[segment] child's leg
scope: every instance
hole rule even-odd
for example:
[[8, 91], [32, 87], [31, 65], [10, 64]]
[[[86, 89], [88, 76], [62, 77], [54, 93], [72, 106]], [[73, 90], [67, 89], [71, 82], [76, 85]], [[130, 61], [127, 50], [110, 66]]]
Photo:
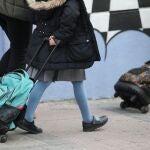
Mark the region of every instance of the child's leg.
[[46, 89], [51, 83], [52, 82], [48, 82], [38, 81], [34, 86], [30, 94], [27, 104], [27, 108], [25, 116], [25, 120], [29, 121], [27, 122], [31, 122], [33, 121], [33, 117], [36, 109], [44, 92]]
[[88, 122], [87, 123], [92, 121], [93, 120], [93, 116], [90, 110], [87, 97], [86, 94], [83, 83], [83, 81], [76, 81], [72, 82], [74, 90], [74, 92], [77, 103], [79, 106], [82, 116], [84, 122]]

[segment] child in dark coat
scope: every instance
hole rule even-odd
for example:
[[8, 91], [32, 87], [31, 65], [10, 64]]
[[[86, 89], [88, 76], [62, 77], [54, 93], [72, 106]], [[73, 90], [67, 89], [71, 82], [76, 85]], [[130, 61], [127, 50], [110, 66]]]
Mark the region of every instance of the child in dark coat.
[[25, 119], [17, 125], [21, 128], [36, 134], [36, 133], [40, 133], [43, 131], [34, 124], [33, 117], [34, 113], [42, 95], [46, 88], [54, 81], [71, 81], [73, 85], [75, 97], [80, 109], [83, 119], [82, 123], [83, 127], [83, 131], [92, 131], [96, 129], [105, 125], [108, 119], [106, 116], [96, 117], [92, 114], [89, 107], [88, 102], [83, 83], [85, 79], [85, 69], [91, 67], [95, 61], [99, 61], [100, 57], [94, 33], [93, 28], [89, 20], [83, 0], [51, 0], [43, 1], [27, 0], [30, 7], [34, 10], [39, 10], [36, 15], [35, 19], [35, 23], [37, 26], [33, 33], [31, 41], [29, 47], [27, 57], [27, 63], [31, 59], [35, 51], [41, 44], [46, 36], [48, 39], [47, 44], [43, 48], [36, 59], [35, 59], [29, 72], [30, 76], [34, 77], [36, 73], [43, 63], [52, 48], [51, 47], [55, 46], [59, 39], [60, 44], [46, 65], [45, 69], [40, 76], [38, 81], [32, 91], [27, 105], [27, 111], [25, 115]]

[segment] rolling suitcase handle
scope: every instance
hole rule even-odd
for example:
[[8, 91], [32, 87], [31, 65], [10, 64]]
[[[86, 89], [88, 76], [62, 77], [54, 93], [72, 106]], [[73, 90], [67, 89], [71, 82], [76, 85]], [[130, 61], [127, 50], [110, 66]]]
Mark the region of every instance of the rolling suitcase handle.
[[[60, 43], [60, 40], [57, 40], [57, 42], [55, 46], [50, 53], [46, 59], [42, 66], [37, 73], [33, 79], [34, 80], [36, 81], [40, 75], [46, 65], [53, 53], [56, 49]], [[44, 38], [44, 39], [42, 43], [37, 50], [33, 56], [26, 69], [24, 70], [28, 71], [32, 64], [32, 63], [40, 51], [41, 49], [44, 45], [49, 39], [48, 38]]]

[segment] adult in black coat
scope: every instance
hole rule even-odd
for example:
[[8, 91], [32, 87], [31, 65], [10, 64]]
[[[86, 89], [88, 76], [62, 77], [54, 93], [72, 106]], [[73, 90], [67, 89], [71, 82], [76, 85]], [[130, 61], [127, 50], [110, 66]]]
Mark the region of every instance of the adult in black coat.
[[[89, 20], [83, 0], [49, 0], [45, 2], [41, 1], [37, 2], [33, 0], [28, 0], [29, 6], [33, 9], [39, 9], [35, 18], [35, 22], [37, 26], [33, 33], [29, 47], [27, 57], [27, 64], [34, 54], [36, 50], [40, 47], [46, 37], [47, 40], [41, 49], [38, 56], [34, 61], [30, 73], [32, 77], [34, 77], [34, 73], [41, 67], [49, 53], [50, 53], [55, 45], [60, 41], [60, 43], [56, 50], [53, 53], [49, 61], [46, 65], [39, 80], [35, 85], [30, 95], [25, 116], [25, 119], [18, 124], [19, 127], [28, 131], [32, 133], [41, 133], [43, 130], [35, 126], [33, 119], [33, 115], [41, 97], [43, 93], [46, 88], [54, 79], [57, 81], [71, 81], [73, 85], [75, 97], [80, 109], [82, 115], [83, 121], [83, 131], [92, 131], [102, 126], [106, 123], [108, 119], [106, 116], [98, 117], [93, 116], [88, 105], [88, 100], [86, 96], [83, 84], [83, 80], [85, 79], [84, 69], [92, 66], [95, 61], [99, 61], [100, 57], [94, 33], [93, 28]], [[46, 81], [48, 80], [50, 82], [43, 82], [43, 80]]]
[[32, 25], [29, 21], [33, 20], [31, 18], [32, 12], [29, 8], [27, 4], [24, 0], [6, 0], [4, 1], [0, 1], [0, 25], [6, 34], [10, 42], [10, 49], [5, 53], [1, 59], [0, 64], [0, 76], [8, 72], [18, 68], [25, 68], [25, 61], [26, 49], [29, 43], [30, 38], [32, 31]]
[[32, 24], [26, 21], [22, 21], [18, 19], [13, 18], [0, 14], [0, 25], [6, 34], [10, 42], [10, 49], [5, 53], [1, 59], [0, 64], [0, 76], [2, 76], [6, 73], [14, 70], [18, 68], [20, 68], [24, 69], [25, 67], [25, 58], [26, 52], [29, 42], [32, 31]]

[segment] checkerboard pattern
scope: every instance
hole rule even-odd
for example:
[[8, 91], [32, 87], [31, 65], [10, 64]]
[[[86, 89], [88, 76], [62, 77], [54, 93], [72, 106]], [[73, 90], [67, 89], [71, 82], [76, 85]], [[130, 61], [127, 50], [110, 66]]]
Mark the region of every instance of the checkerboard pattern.
[[91, 21], [94, 27], [95, 28], [100, 31], [106, 40], [107, 41], [113, 36], [117, 33], [123, 30], [128, 30], [132, 29], [137, 30], [141, 30], [150, 36], [150, 0], [84, 0], [87, 7], [88, 13], [89, 11]]

